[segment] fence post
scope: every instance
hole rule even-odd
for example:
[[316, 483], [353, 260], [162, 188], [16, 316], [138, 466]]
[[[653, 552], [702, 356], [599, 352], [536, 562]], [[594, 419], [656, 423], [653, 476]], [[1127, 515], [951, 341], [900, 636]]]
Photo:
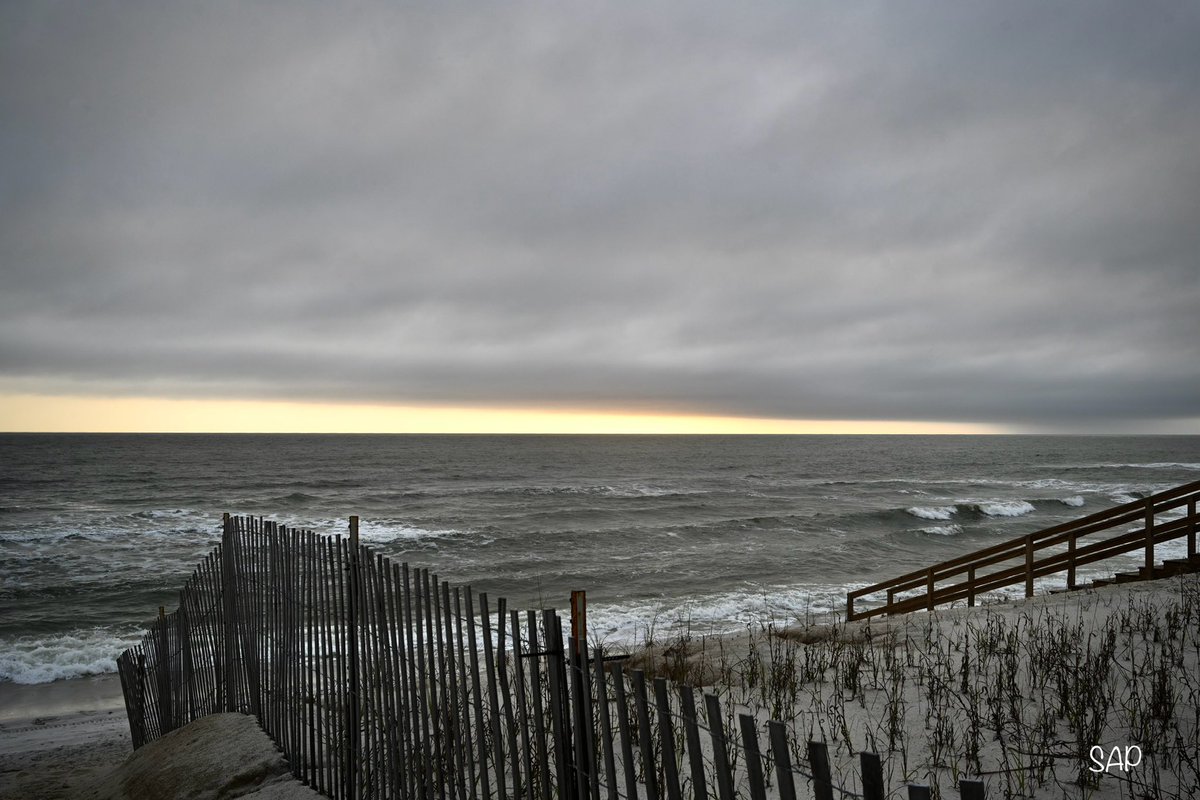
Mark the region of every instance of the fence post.
[[234, 548], [234, 521], [228, 512], [223, 517], [223, 527], [221, 557], [221, 587], [223, 622], [223, 658], [224, 711], [231, 712], [236, 711], [236, 649], [237, 645], [235, 589], [233, 552]]
[[145, 666], [146, 658], [144, 652], [139, 652], [137, 658], [137, 709], [138, 731], [134, 739], [135, 749], [146, 743], [146, 670]]
[[968, 607], [974, 607], [975, 603], [976, 566], [971, 566], [968, 571]]
[[349, 670], [347, 699], [346, 764], [344, 768], [345, 798], [358, 797], [356, 777], [359, 763], [360, 729], [358, 642], [357, 632], [358, 622], [357, 611], [360, 591], [359, 550], [359, 516], [349, 516], [349, 530], [348, 569], [346, 613], [348, 661]]
[[1076, 558], [1075, 554], [1077, 537], [1076, 533], [1072, 530], [1068, 545], [1068, 567], [1067, 588], [1072, 589], [1076, 588]]
[[911, 784], [907, 786], [908, 792], [908, 800], [931, 800], [931, 791], [929, 786]]
[[935, 588], [935, 572], [933, 567], [930, 567], [927, 571], [927, 606], [929, 611], [933, 611], [935, 606], [934, 596]]
[[1188, 559], [1190, 560], [1195, 558], [1197, 554], [1197, 527], [1198, 523], [1197, 516], [1197, 501], [1194, 496], [1189, 500], [1188, 509], [1189, 528], [1188, 541]]
[[1145, 577], [1148, 579], [1153, 576], [1154, 562], [1154, 541], [1153, 536], [1154, 514], [1154, 502], [1152, 498], [1146, 498], [1146, 504], [1145, 527]]
[[156, 666], [159, 700], [159, 714], [160, 736], [169, 732], [174, 729], [173, 720], [170, 673], [170, 657], [169, 634], [165, 607], [159, 605], [158, 624], [158, 644], [156, 656]]

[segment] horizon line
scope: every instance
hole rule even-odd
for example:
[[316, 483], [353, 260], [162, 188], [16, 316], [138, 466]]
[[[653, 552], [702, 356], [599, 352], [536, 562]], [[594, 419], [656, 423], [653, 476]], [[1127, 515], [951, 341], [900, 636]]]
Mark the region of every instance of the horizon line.
[[24, 393], [0, 391], [0, 422], [4, 434], [71, 434], [424, 435], [541, 435], [800, 436], [923, 435], [1011, 436], [1028, 435], [1095, 436], [1183, 436], [1200, 434], [1200, 420], [1180, 420], [1111, 422], [1108, 429], [1029, 423], [1000, 423], [895, 419], [778, 418], [707, 413], [583, 408], [393, 404], [221, 398]]

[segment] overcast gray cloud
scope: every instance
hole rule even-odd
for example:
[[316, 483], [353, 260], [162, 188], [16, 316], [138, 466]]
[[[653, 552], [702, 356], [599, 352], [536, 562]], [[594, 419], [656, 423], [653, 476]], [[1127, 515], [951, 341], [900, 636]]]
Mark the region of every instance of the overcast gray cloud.
[[1146, 420], [1193, 426], [1200, 410], [1200, 4], [1081, 3], [629, 4], [4, 3], [0, 23], [0, 385], [21, 390], [630, 408], [806, 418], [923, 419], [1102, 428]]

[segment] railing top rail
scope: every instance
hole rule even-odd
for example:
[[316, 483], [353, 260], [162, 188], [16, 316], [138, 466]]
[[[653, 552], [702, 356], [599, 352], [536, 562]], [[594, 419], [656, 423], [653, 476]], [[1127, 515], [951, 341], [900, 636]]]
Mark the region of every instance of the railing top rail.
[[1061, 539], [1051, 542], [1046, 539], [1096, 525], [1092, 533], [1122, 524], [1137, 518], [1148, 508], [1165, 511], [1183, 504], [1192, 494], [1200, 495], [1200, 480], [1198, 480], [1136, 500], [1028, 534], [1013, 538], [985, 548], [849, 592], [848, 598], [853, 599], [926, 579], [930, 571], [942, 577], [967, 571], [973, 566], [987, 566], [1003, 559], [996, 557], [1009, 552], [1024, 552], [1027, 540], [1032, 538], [1036, 549], [1065, 541]]

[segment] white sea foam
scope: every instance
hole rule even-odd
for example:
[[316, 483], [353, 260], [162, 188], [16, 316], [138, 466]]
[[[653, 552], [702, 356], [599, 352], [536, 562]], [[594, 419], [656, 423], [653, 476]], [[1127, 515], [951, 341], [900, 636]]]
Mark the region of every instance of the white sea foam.
[[641, 601], [589, 606], [589, 628], [592, 634], [608, 644], [631, 644], [689, 633], [694, 636], [737, 632], [771, 623], [784, 626], [845, 609], [846, 592], [866, 584], [854, 584], [749, 587], [740, 590], [676, 601]]
[[1200, 463], [1192, 462], [1151, 462], [1147, 463], [1111, 463], [1088, 465], [1093, 468], [1115, 468], [1152, 469], [1176, 469], [1200, 471]]
[[1035, 511], [1034, 506], [1027, 501], [996, 501], [976, 504], [976, 508], [985, 515], [995, 517], [1012, 517], [1021, 516]]
[[1085, 504], [1084, 497], [1077, 495], [1068, 497], [1060, 498], [1060, 502], [1066, 506], [1076, 508], [1081, 507]]
[[920, 529], [923, 533], [935, 535], [948, 536], [960, 535], [963, 531], [961, 526], [955, 524], [946, 526], [933, 526], [925, 527]]
[[36, 684], [100, 674], [116, 672], [116, 658], [121, 652], [139, 642], [142, 635], [139, 631], [96, 628], [43, 636], [31, 635], [0, 639], [0, 680], [23, 684]]
[[922, 519], [940, 521], [945, 521], [950, 519], [957, 511], [956, 506], [943, 506], [939, 507], [911, 507], [905, 510], [909, 514]]
[[462, 531], [454, 529], [429, 529], [403, 524], [386, 524], [364, 523], [360, 528], [359, 534], [361, 541], [369, 543], [385, 543], [397, 541], [418, 541], [443, 538], [460, 535]]

